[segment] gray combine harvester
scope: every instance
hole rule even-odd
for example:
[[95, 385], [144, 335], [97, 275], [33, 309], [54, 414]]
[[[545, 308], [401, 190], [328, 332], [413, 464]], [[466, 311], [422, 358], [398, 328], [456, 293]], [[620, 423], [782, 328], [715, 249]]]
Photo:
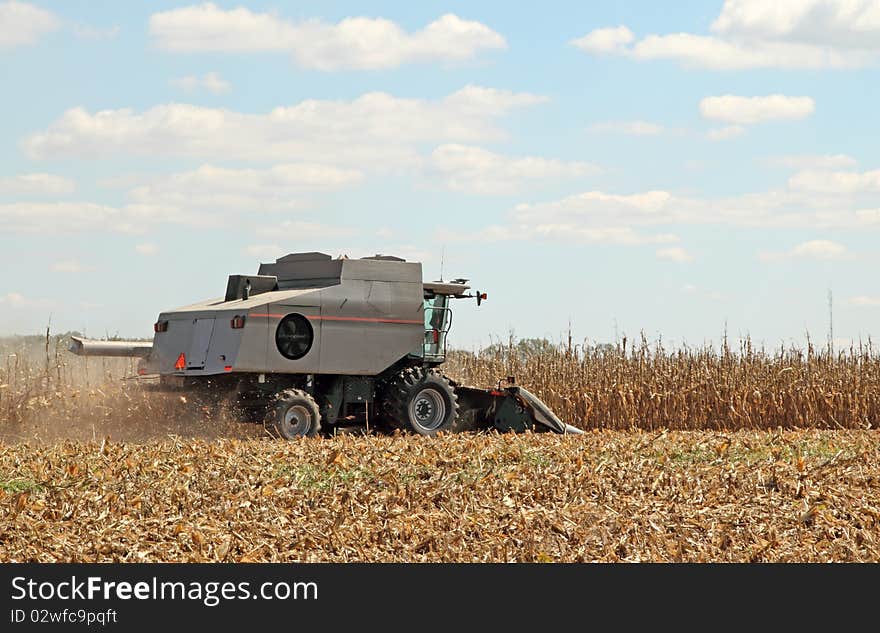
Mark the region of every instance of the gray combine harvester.
[[261, 264], [257, 275], [230, 275], [225, 296], [161, 313], [155, 325], [153, 342], [87, 340], [73, 337], [69, 349], [78, 355], [140, 357], [138, 375], [157, 378], [160, 389], [229, 395], [241, 415], [253, 421], [263, 421], [285, 439], [312, 435], [341, 426], [387, 424], [424, 435], [453, 431], [495, 428], [502, 431], [547, 430], [565, 434], [582, 432], [558, 419], [543, 402], [508, 378], [506, 385], [487, 390], [457, 385], [438, 369], [446, 359], [446, 337], [451, 325], [451, 299], [475, 298], [478, 305], [487, 295], [470, 292], [466, 280], [423, 282], [421, 264], [389, 256], [332, 259], [329, 255], [311, 252], [286, 255], [269, 264]]

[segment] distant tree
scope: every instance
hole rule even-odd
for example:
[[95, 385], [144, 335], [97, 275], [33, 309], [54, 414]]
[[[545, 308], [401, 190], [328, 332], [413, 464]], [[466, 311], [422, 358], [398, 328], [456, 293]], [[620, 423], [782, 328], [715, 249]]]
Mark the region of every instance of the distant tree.
[[[530, 357], [552, 352], [557, 349], [557, 345], [548, 339], [544, 338], [527, 338], [514, 341], [512, 349], [515, 354], [522, 358]], [[482, 350], [482, 354], [488, 356], [510, 353], [512, 344], [499, 342], [500, 343], [494, 343]]]

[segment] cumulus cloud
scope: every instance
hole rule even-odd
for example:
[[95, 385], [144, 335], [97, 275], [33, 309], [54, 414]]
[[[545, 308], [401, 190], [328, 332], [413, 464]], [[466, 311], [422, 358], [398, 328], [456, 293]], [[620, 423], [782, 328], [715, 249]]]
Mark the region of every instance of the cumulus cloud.
[[210, 2], [152, 14], [149, 23], [149, 31], [157, 47], [176, 52], [217, 51], [226, 52], [288, 52], [300, 67], [328, 71], [355, 69], [370, 70], [393, 68], [404, 64], [434, 61], [460, 61], [474, 58], [480, 51], [507, 48], [502, 36], [482, 23], [463, 19], [453, 14], [445, 14], [417, 31], [408, 33], [393, 21], [381, 18], [350, 17], [332, 25], [313, 18], [296, 22], [268, 13], [258, 13], [243, 7], [226, 10]]
[[75, 182], [67, 178], [45, 173], [32, 173], [9, 177], [0, 177], [0, 195], [39, 195], [52, 197], [72, 193], [76, 188]]
[[677, 61], [684, 66], [720, 70], [736, 70], [760, 68], [807, 69], [857, 67], [876, 64], [880, 58], [880, 0], [800, 0], [796, 2], [767, 2], [763, 0], [726, 0], [719, 15], [711, 25], [712, 34], [677, 33], [667, 34], [650, 34], [639, 40], [627, 27], [599, 28], [570, 43], [591, 54], [615, 54], [642, 61], [667, 59]]
[[880, 192], [880, 170], [875, 170], [863, 172], [846, 172], [811, 170], [806, 170], [793, 175], [789, 180], [789, 186], [793, 189], [812, 192], [835, 194], [851, 194], [873, 192]]
[[782, 252], [764, 252], [759, 254], [759, 259], [766, 261], [795, 258], [823, 260], [832, 260], [849, 258], [850, 254], [847, 248], [842, 244], [828, 240], [812, 240], [801, 243], [795, 246], [790, 250]]
[[635, 40], [635, 34], [628, 28], [622, 25], [617, 27], [609, 27], [596, 29], [581, 37], [573, 40], [570, 43], [580, 49], [588, 52], [600, 54], [609, 54], [614, 53], [619, 54], [625, 51], [627, 46]]
[[134, 248], [135, 252], [141, 255], [147, 256], [151, 256], [156, 254], [159, 250], [158, 246], [153, 243], [143, 243], [137, 244]]
[[715, 141], [722, 141], [727, 140], [741, 136], [745, 133], [746, 129], [745, 127], [737, 125], [727, 126], [719, 128], [710, 129], [705, 136], [710, 140]]
[[257, 258], [261, 261], [272, 261], [285, 254], [284, 248], [276, 244], [254, 244], [246, 246], [241, 250], [243, 254]]
[[794, 97], [778, 94], [766, 96], [747, 97], [732, 95], [715, 96], [702, 99], [698, 105], [703, 118], [739, 125], [749, 125], [774, 120], [800, 120], [809, 116], [815, 111], [815, 103], [811, 97]]
[[846, 168], [855, 166], [858, 162], [853, 158], [845, 154], [825, 155], [816, 155], [805, 154], [801, 155], [788, 155], [769, 157], [765, 158], [760, 161], [763, 165], [770, 167], [800, 170], [822, 170]]
[[[353, 227], [303, 220], [285, 220], [285, 221], [273, 223], [261, 226], [256, 229], [256, 233], [259, 237], [273, 239], [281, 235], [288, 236], [288, 240], [297, 240], [303, 243], [308, 242], [313, 245], [309, 248], [320, 248], [314, 244], [319, 243], [327, 244], [326, 240], [336, 240], [340, 238], [353, 236], [357, 233]], [[272, 258], [290, 251], [290, 245], [286, 251], [276, 251]], [[251, 253], [260, 256], [267, 255], [266, 251], [260, 253], [256, 252]], [[262, 248], [266, 245], [253, 245]]]
[[720, 34], [741, 36], [750, 39], [789, 40], [845, 48], [860, 48], [877, 49], [880, 36], [880, 0], [799, 0], [795, 2], [777, 2], [769, 3], [763, 0], [726, 0], [718, 17], [711, 26], [712, 31]]
[[[158, 224], [173, 224], [211, 227], [222, 221], [248, 213], [287, 211], [301, 207], [299, 196], [316, 192], [336, 190], [358, 184], [364, 178], [360, 171], [310, 163], [282, 164], [263, 169], [234, 169], [205, 165], [190, 171], [141, 178], [127, 193], [128, 202], [120, 206], [108, 206], [77, 202], [0, 204], [0, 222], [9, 232], [54, 232], [59, 233], [89, 230], [141, 233]], [[142, 254], [151, 254], [148, 247]]]
[[[598, 191], [589, 191], [554, 200], [516, 205], [509, 213], [505, 224], [485, 227], [477, 236], [483, 240], [551, 239], [620, 244], [674, 244], [661, 250], [660, 257], [685, 259], [690, 253], [676, 250], [677, 226], [714, 226], [776, 230], [880, 230], [880, 207], [863, 206], [858, 198], [785, 189], [725, 197], [691, 197], [660, 190], [621, 194]], [[833, 259], [851, 257], [843, 245], [825, 240], [815, 240], [797, 245], [789, 251], [760, 254], [763, 259], [778, 259], [783, 257]], [[441, 234], [442, 239], [458, 239], [453, 231]]]
[[[640, 194], [612, 194], [596, 191], [590, 191], [557, 201], [542, 203], [517, 205], [513, 210], [506, 225], [491, 225], [467, 238], [488, 241], [544, 239], [623, 245], [666, 244], [678, 242], [678, 237], [674, 233], [639, 230], [635, 227], [647, 227], [657, 222], [636, 220], [658, 214], [662, 214], [672, 195], [662, 191], [652, 191]], [[463, 238], [454, 232], [441, 232], [440, 238], [454, 240]]]
[[318, 164], [304, 163], [300, 164], [283, 164], [264, 169], [230, 169], [205, 164], [194, 170], [154, 178], [147, 182], [134, 187], [129, 192], [129, 198], [133, 204], [184, 209], [248, 209], [252, 212], [267, 210], [277, 210], [296, 207], [297, 196], [308, 192], [336, 190], [360, 183], [363, 178], [362, 172]]
[[600, 167], [584, 162], [569, 162], [538, 157], [511, 157], [495, 153], [479, 147], [450, 144], [438, 146], [433, 152], [430, 161], [431, 170], [440, 176], [446, 187], [452, 190], [481, 194], [510, 194], [529, 186], [547, 184], [562, 180], [579, 178], [600, 172]]
[[35, 43], [43, 36], [60, 28], [62, 22], [54, 13], [26, 3], [11, 0], [6, 2], [0, 2], [0, 49], [17, 47]]
[[93, 268], [82, 264], [76, 260], [61, 260], [54, 263], [51, 268], [54, 272], [71, 273], [79, 273], [93, 270]]
[[74, 231], [110, 225], [120, 217], [119, 209], [98, 204], [74, 202], [35, 202], [25, 203], [0, 204], [0, 223], [7, 232], [32, 232], [37, 233]]
[[666, 129], [661, 125], [647, 121], [637, 120], [632, 121], [612, 121], [600, 122], [593, 124], [588, 127], [587, 131], [591, 133], [614, 133], [635, 136], [651, 136], [663, 134]]
[[678, 263], [687, 263], [691, 262], [695, 259], [688, 251], [681, 247], [670, 247], [668, 248], [658, 249], [655, 253], [658, 259], [671, 261]]
[[412, 164], [418, 160], [417, 144], [495, 140], [505, 136], [495, 123], [510, 110], [545, 102], [547, 97], [469, 85], [438, 100], [400, 98], [381, 92], [368, 93], [349, 101], [307, 100], [292, 106], [276, 108], [265, 114], [247, 114], [221, 109], [182, 104], [159, 105], [143, 112], [126, 109], [89, 112], [81, 108], [70, 109], [45, 130], [26, 138], [21, 145], [30, 158], [91, 158], [123, 155], [191, 157], [213, 159], [218, 155], [233, 160], [274, 160], [366, 165], [375, 168]]
[[863, 307], [875, 307], [880, 306], [880, 296], [857, 295], [849, 299], [848, 302], [851, 305]]
[[222, 94], [231, 91], [231, 83], [222, 78], [218, 72], [210, 72], [201, 77], [190, 75], [172, 79], [170, 83], [174, 86], [188, 93], [197, 92], [203, 90], [207, 91], [213, 94]]
[[825, 259], [834, 259], [846, 256], [848, 252], [845, 246], [836, 242], [825, 240], [812, 240], [800, 244], [794, 247], [791, 252], [792, 256]]

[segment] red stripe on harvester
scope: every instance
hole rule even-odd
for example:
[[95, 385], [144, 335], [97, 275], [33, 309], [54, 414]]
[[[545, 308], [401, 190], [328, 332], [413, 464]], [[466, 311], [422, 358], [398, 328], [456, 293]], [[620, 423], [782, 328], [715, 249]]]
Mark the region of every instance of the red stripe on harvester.
[[371, 322], [386, 323], [409, 324], [423, 324], [422, 320], [393, 319], [383, 318], [353, 317], [318, 316], [309, 316], [309, 320], [340, 321]]
[[[404, 324], [423, 324], [422, 320], [393, 319], [383, 318], [355, 317], [322, 316], [310, 315], [305, 315], [309, 320], [318, 321], [340, 321], [363, 322], [383, 323]], [[251, 313], [251, 317], [283, 318], [287, 314], [261, 313]]]

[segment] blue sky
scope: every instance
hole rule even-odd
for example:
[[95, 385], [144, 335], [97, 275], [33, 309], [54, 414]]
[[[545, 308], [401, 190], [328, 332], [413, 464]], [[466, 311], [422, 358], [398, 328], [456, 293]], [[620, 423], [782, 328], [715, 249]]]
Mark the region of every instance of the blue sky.
[[834, 291], [834, 333], [839, 344], [877, 334], [880, 301], [875, 240], [880, 226], [879, 110], [880, 0], [849, 0], [575, 3], [428, 2], [188, 3], [0, 2], [0, 268], [0, 333], [34, 333], [46, 327], [92, 334], [147, 335], [159, 310], [222, 294], [227, 274], [248, 272], [286, 252], [315, 250], [359, 256], [383, 252], [423, 261], [428, 278], [464, 276], [491, 297], [483, 306], [459, 305], [452, 341], [474, 347], [508, 335], [562, 337], [570, 325], [575, 339], [603, 342], [622, 334], [693, 344], [718, 339], [723, 330], [772, 345], [828, 335], [827, 291]]

